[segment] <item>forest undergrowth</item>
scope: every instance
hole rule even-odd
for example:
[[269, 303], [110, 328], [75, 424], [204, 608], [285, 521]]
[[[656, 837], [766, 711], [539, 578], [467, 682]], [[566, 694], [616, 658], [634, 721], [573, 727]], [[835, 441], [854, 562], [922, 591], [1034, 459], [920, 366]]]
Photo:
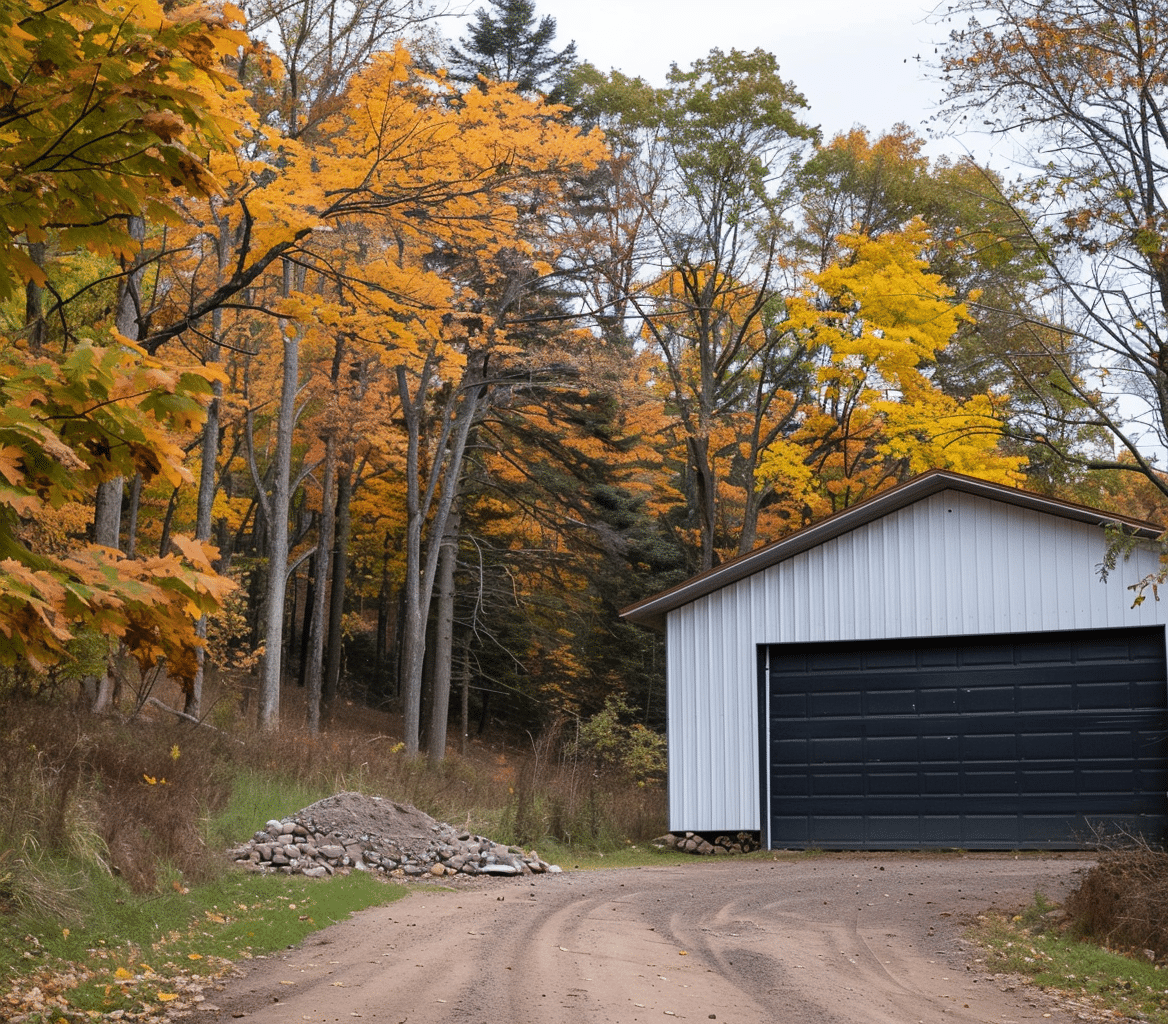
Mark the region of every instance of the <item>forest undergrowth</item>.
[[235, 699], [211, 699], [208, 720], [200, 726], [131, 699], [112, 714], [97, 716], [64, 700], [6, 700], [0, 704], [0, 1018], [32, 1022], [112, 1012], [120, 1019], [150, 1020], [174, 1007], [191, 1006], [236, 962], [281, 947], [360, 908], [398, 898], [407, 890], [358, 873], [324, 887], [296, 878], [257, 878], [234, 870], [225, 853], [271, 819], [288, 816], [326, 796], [347, 790], [385, 796], [504, 843], [532, 848], [569, 866], [620, 862], [622, 852], [665, 831], [663, 740], [628, 722], [627, 708], [616, 699], [589, 720], [557, 726], [541, 735], [477, 737], [439, 763], [405, 756], [396, 715], [339, 697], [317, 736], [293, 725], [305, 703], [294, 686], [285, 692], [285, 727], [266, 733], [244, 725]]

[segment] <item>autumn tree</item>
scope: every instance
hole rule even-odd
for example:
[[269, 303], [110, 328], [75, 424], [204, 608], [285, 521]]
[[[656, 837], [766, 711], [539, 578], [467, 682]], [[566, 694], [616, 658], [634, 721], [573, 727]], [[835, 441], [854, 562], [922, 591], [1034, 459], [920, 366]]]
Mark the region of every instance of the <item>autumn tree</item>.
[[[1065, 371], [1034, 344], [1033, 336], [1044, 315], [1034, 296], [1045, 279], [1042, 253], [1035, 237], [1035, 220], [999, 174], [968, 157], [928, 159], [923, 150], [923, 140], [901, 124], [877, 138], [858, 128], [837, 136], [818, 149], [800, 170], [801, 228], [797, 242], [811, 268], [819, 271], [841, 257], [841, 237], [858, 234], [873, 236], [899, 229], [914, 217], [920, 217], [929, 227], [928, 265], [970, 310], [944, 348], [938, 352], [931, 376], [944, 392], [965, 401], [978, 394], [995, 394], [1010, 446], [1027, 457], [1027, 486], [1048, 489], [1066, 481], [1066, 464], [1052, 456], [1049, 433], [1055, 420], [1065, 424], [1056, 437], [1060, 447], [1083, 456], [1097, 441], [1089, 429], [1066, 427], [1067, 415], [1082, 404], [1059, 386]], [[1065, 364], [1083, 365], [1071, 339], [1046, 331], [1046, 340], [1057, 348]]]
[[560, 327], [512, 358], [485, 414], [470, 459], [470, 475], [464, 507], [459, 620], [471, 627], [467, 652], [493, 714], [532, 728], [596, 711], [613, 691], [628, 694], [657, 725], [663, 708], [658, 660], [653, 659], [659, 637], [625, 632], [616, 615], [621, 607], [685, 577], [685, 553], [668, 534], [660, 514], [671, 505], [671, 481], [658, 444], [668, 427], [663, 408], [649, 385], [652, 358], [600, 342], [589, 331]]
[[842, 235], [840, 257], [812, 279], [812, 290], [787, 303], [787, 328], [805, 337], [816, 358], [816, 383], [798, 429], [771, 446], [762, 459], [759, 475], [768, 480], [810, 521], [840, 510], [929, 468], [945, 468], [1005, 483], [1017, 483], [1023, 459], [999, 451], [1003, 427], [992, 395], [981, 394], [964, 401], [944, 393], [930, 377], [938, 354], [949, 344], [968, 311], [939, 276], [931, 272], [923, 256], [930, 244], [924, 222], [915, 218], [903, 229], [876, 236]]
[[[64, 658], [68, 639], [85, 628], [121, 638], [144, 666], [166, 658], [171, 673], [190, 681], [199, 644], [191, 614], [214, 610], [226, 592], [202, 546], [175, 535], [171, 539], [181, 552], [133, 562], [107, 546], [71, 543], [61, 550], [34, 550], [25, 543], [32, 520], [53, 515], [64, 503], [89, 501], [100, 483], [123, 475], [190, 480], [175, 434], [200, 422], [213, 373], [159, 361], [124, 337], [111, 314], [77, 317], [95, 283], [75, 278], [76, 259], [87, 259], [100, 284], [137, 274], [142, 238], [138, 227], [147, 216], [175, 224], [174, 196], [205, 196], [219, 187], [208, 165], [212, 154], [227, 145], [234, 126], [223, 98], [232, 88], [219, 60], [243, 41], [234, 8], [198, 6], [171, 10], [150, 2], [127, 9], [98, 0], [68, 6], [40, 2], [0, 3], [0, 206], [7, 229], [0, 240], [0, 302], [23, 297], [24, 328], [6, 332], [0, 383], [0, 451], [4, 452], [1, 540], [4, 570], [0, 587], [0, 629], [5, 633], [4, 658], [36, 667]], [[58, 275], [56, 254], [72, 266]]]
[[[1168, 130], [1164, 102], [1168, 87], [1168, 24], [1158, 7], [1133, 0], [1091, 0], [1085, 3], [1024, 0], [962, 0], [948, 8], [947, 20], [957, 20], [941, 59], [949, 115], [1016, 138], [1031, 168], [1022, 193], [1041, 214], [1033, 238], [1043, 257], [1051, 286], [1038, 297], [1042, 319], [1026, 320], [1032, 346], [1062, 369], [1058, 386], [1081, 404], [1081, 410], [1056, 408], [1052, 439], [1061, 427], [1098, 426], [1107, 431], [1126, 458], [1065, 455], [1088, 466], [1141, 472], [1162, 491], [1165, 487], [1141, 438], [1168, 439], [1168, 327], [1168, 209], [1161, 184], [1168, 162]], [[1087, 365], [1075, 364], [1065, 353], [1079, 354], [1085, 346], [1091, 357]]]
[[[782, 79], [775, 58], [766, 52], [713, 51], [686, 70], [673, 66], [665, 89], [655, 90], [641, 82], [589, 72], [579, 79], [580, 116], [611, 124], [621, 158], [611, 169], [618, 233], [607, 254], [601, 240], [591, 246], [588, 259], [608, 277], [604, 291], [594, 291], [599, 321], [618, 322], [631, 313], [642, 319], [645, 339], [656, 348], [684, 447], [683, 467], [689, 526], [697, 539], [697, 568], [711, 568], [732, 537], [730, 551], [749, 550], [755, 541], [758, 503], [753, 481], [757, 457], [785, 417], [779, 409], [781, 394], [798, 389], [800, 355], [770, 316], [775, 294], [791, 284], [785, 246], [789, 226], [783, 221], [792, 201], [792, 160], [816, 133], [797, 117], [805, 102], [794, 86]], [[739, 516], [726, 523], [721, 505], [725, 483], [718, 465], [728, 444], [742, 455], [733, 459], [743, 499]], [[729, 426], [729, 411], [744, 414], [749, 422]]]

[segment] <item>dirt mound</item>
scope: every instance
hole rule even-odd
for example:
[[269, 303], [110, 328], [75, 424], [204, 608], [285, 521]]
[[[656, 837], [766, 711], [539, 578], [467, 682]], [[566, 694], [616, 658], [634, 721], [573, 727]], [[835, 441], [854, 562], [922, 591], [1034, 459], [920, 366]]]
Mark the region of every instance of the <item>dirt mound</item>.
[[385, 798], [353, 792], [342, 792], [325, 798], [295, 813], [290, 818], [321, 834], [333, 833], [378, 845], [392, 844], [404, 853], [415, 857], [423, 855], [437, 833], [447, 826], [409, 804], [401, 804]]

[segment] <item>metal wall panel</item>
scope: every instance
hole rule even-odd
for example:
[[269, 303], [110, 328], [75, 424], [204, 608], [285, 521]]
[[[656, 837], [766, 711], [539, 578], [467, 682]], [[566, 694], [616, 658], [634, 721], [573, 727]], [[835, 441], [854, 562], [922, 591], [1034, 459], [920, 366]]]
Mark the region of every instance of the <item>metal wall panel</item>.
[[1159, 567], [1155, 552], [1137, 548], [1103, 584], [1097, 575], [1107, 547], [1103, 529], [949, 489], [921, 500], [667, 613], [669, 710], [670, 828], [703, 831], [759, 829], [757, 650], [759, 644], [1031, 632], [1164, 624], [1168, 608], [1150, 599], [1134, 610], [1128, 586]]

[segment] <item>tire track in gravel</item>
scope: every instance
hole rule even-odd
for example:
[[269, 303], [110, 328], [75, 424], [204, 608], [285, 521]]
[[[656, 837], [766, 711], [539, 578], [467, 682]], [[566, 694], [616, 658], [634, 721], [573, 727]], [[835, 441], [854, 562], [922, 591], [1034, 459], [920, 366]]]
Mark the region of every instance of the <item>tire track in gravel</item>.
[[1079, 1024], [1076, 1014], [1022, 986], [1016, 990], [972, 969], [960, 938], [960, 922], [991, 905], [1008, 908], [1026, 903], [1037, 889], [1059, 901], [1087, 861], [1075, 858], [893, 855], [842, 855], [779, 861], [722, 859], [675, 867], [614, 870], [506, 880], [475, 881], [446, 892], [420, 891], [389, 907], [365, 911], [276, 957], [248, 963], [248, 977], [229, 984], [196, 1019], [213, 1022], [247, 1018], [250, 1024], [341, 1024], [357, 1020], [391, 1024], [639, 1024], [677, 1018], [738, 1024], [932, 1024], [941, 1020], [958, 1024]]

